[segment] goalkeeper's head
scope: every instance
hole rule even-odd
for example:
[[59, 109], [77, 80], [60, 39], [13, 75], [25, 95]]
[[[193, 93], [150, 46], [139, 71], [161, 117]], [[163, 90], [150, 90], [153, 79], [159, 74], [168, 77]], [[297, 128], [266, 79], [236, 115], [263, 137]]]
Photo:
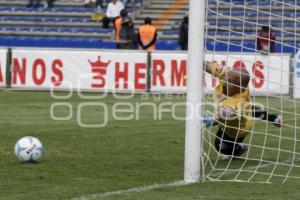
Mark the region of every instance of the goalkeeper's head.
[[238, 67], [240, 68], [236, 68], [232, 69], [226, 73], [224, 77], [224, 81], [223, 92], [228, 96], [232, 96], [239, 93], [243, 92], [248, 86], [250, 80], [250, 76], [248, 71], [244, 68], [242, 67]]

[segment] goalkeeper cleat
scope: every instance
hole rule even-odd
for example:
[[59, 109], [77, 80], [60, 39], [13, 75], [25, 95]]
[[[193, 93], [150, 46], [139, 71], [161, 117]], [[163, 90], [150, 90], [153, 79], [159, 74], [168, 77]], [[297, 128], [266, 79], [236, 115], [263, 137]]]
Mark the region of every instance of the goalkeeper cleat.
[[242, 148], [242, 150], [240, 156], [248, 152], [249, 149], [249, 145], [245, 144], [241, 144]]
[[283, 120], [282, 116], [278, 115], [276, 119], [275, 119], [273, 123], [276, 127], [281, 128], [283, 125]]
[[203, 123], [204, 127], [209, 129], [210, 127], [211, 129], [211, 125], [212, 126], [214, 122], [214, 118], [210, 116], [206, 115], [203, 117]]

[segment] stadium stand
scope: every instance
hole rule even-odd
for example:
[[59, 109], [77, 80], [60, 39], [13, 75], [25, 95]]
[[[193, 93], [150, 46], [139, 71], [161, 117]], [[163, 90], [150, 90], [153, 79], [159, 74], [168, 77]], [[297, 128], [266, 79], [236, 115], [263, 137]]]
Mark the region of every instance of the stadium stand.
[[[14, 0], [10, 1], [0, 0], [0, 46], [18, 46], [41, 47], [56, 47], [101, 48], [115, 48], [112, 36], [113, 28], [103, 30], [101, 22], [96, 22], [91, 19], [96, 10], [95, 8], [85, 7], [83, 0], [77, 0], [73, 1], [67, 0], [59, 0], [54, 2], [54, 7], [50, 8], [43, 7], [37, 8], [27, 7], [28, 1]], [[133, 14], [133, 8], [139, 8], [142, 4], [143, 0], [135, 0], [135, 6], [128, 0], [127, 9]]]
[[[103, 29], [100, 22], [93, 21], [91, 17], [95, 12], [95, 8], [84, 7], [84, 0], [58, 0], [54, 2], [54, 7], [50, 8], [42, 7], [38, 8], [26, 7], [28, 0], [0, 0], [0, 46], [60, 47], [85, 48], [115, 48], [115, 44], [113, 40], [113, 28], [107, 29]], [[209, 5], [208, 16], [208, 37], [206, 43], [207, 50], [222, 51], [236, 51], [251, 52], [255, 51], [255, 41], [258, 30], [251, 24], [257, 20], [252, 16], [259, 16], [258, 22], [262, 25], [268, 25], [271, 17], [271, 25], [278, 41], [283, 41], [275, 46], [278, 51], [293, 53], [297, 50], [293, 46], [300, 46], [300, 39], [290, 32], [300, 31], [300, 23], [288, 19], [284, 21], [278, 16], [296, 17], [300, 17], [300, 9], [296, 6], [284, 7], [275, 1], [271, 1], [272, 9], [270, 9], [270, 0], [252, 0], [246, 1], [249, 9], [243, 7], [245, 1], [233, 0], [229, 2], [234, 2], [236, 6], [230, 8], [225, 4], [230, 0], [223, 0], [224, 4], [220, 8], [215, 0], [208, 0]], [[182, 19], [188, 12], [188, 0], [130, 0], [126, 6], [133, 17], [136, 27], [143, 23], [143, 19], [148, 16], [152, 18], [154, 22], [158, 27], [158, 34], [157, 49], [162, 50], [178, 50], [178, 29]], [[295, 4], [300, 5], [300, 1], [285, 0], [285, 3]], [[245, 12], [246, 12], [247, 19], [241, 19]], [[229, 20], [229, 16], [234, 16], [234, 19]], [[220, 14], [216, 15], [216, 8]], [[285, 27], [283, 32], [281, 27]], [[103, 5], [107, 6], [107, 2]], [[260, 11], [257, 11], [258, 6]]]

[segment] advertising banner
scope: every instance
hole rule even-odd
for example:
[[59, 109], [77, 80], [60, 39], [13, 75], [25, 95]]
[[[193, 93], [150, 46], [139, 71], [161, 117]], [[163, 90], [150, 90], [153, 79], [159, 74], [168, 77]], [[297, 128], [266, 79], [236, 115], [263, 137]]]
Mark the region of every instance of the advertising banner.
[[147, 73], [147, 53], [137, 52], [91, 51], [74, 51], [52, 50], [13, 50], [12, 59], [12, 88], [18, 88], [67, 90], [71, 90], [108, 91], [146, 91]]
[[0, 87], [5, 87], [6, 85], [6, 70], [7, 54], [7, 50], [5, 49], [0, 49]]
[[[272, 54], [268, 55], [252, 54], [206, 54], [205, 59], [206, 61], [215, 62], [219, 65], [222, 65], [231, 68], [240, 67], [244, 67], [249, 71], [251, 78], [249, 85], [251, 92], [255, 94], [269, 95], [270, 94], [289, 94], [289, 83], [290, 75], [289, 71], [290, 65], [290, 55]], [[152, 53], [151, 70], [151, 92], [186, 92], [187, 76], [187, 54], [183, 53], [160, 53], [156, 52]], [[206, 91], [213, 91], [219, 81], [208, 74], [205, 74], [204, 82]], [[200, 66], [191, 66], [194, 67], [202, 67]]]
[[[139, 51], [82, 51], [52, 50], [14, 49], [12, 55], [12, 68], [11, 83], [13, 88], [17, 88], [66, 90], [100, 91], [133, 92], [147, 92], [147, 53]], [[250, 72], [250, 81], [249, 86], [252, 94], [259, 95], [264, 95], [289, 94], [290, 71], [290, 55], [274, 54], [269, 55], [233, 53], [227, 54], [218, 53], [206, 55], [204, 60], [216, 63], [231, 68], [240, 67], [244, 67]], [[182, 93], [186, 92], [187, 76], [187, 54], [178, 52], [151, 52], [150, 80], [150, 91], [162, 93]], [[204, 83], [206, 92], [212, 92], [217, 85], [219, 80], [205, 73]], [[1, 68], [1, 72], [5, 74], [4, 69]], [[201, 66], [191, 66], [194, 67], [203, 67]]]

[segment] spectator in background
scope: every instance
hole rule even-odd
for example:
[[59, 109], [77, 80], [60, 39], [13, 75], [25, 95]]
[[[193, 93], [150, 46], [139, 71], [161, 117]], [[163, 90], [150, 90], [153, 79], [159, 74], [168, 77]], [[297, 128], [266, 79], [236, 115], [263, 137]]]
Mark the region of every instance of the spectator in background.
[[[40, 6], [41, 6], [41, 1], [43, 0], [29, 0], [27, 7], [32, 7], [36, 8]], [[46, 5], [44, 6], [51, 8], [49, 7], [53, 7], [53, 4], [55, 0], [47, 0], [46, 3]]]
[[84, 3], [85, 7], [93, 7], [99, 9], [97, 10], [102, 10], [103, 8], [103, 0], [85, 0]]
[[29, 0], [28, 3], [27, 7], [32, 7], [36, 8], [40, 6], [41, 2], [41, 0]]
[[118, 0], [111, 0], [113, 1], [109, 3], [107, 8], [105, 17], [103, 19], [103, 28], [109, 28], [109, 24], [111, 20], [114, 24], [114, 20], [119, 16], [121, 10], [124, 9], [124, 4]]
[[55, 0], [47, 0], [47, 7], [49, 8], [53, 7], [53, 4]]
[[182, 21], [181, 26], [180, 24], [179, 37], [179, 44], [181, 48], [181, 50], [187, 50], [188, 48], [188, 31], [189, 21], [188, 16], [185, 16]]
[[257, 50], [263, 53], [271, 53], [275, 52], [275, 42], [276, 38], [274, 33], [272, 33], [269, 26], [262, 26], [262, 28], [257, 37]]
[[152, 19], [148, 17], [147, 16], [144, 20], [144, 25], [140, 26], [138, 30], [138, 40], [139, 44], [143, 50], [146, 50], [151, 51], [156, 49], [155, 45], [157, 37], [157, 32], [156, 28], [152, 25]]
[[126, 16], [127, 17], [122, 18], [122, 25], [120, 31], [119, 44], [119, 48], [122, 49], [138, 49], [137, 38], [137, 36], [134, 29], [134, 25], [130, 17]]

